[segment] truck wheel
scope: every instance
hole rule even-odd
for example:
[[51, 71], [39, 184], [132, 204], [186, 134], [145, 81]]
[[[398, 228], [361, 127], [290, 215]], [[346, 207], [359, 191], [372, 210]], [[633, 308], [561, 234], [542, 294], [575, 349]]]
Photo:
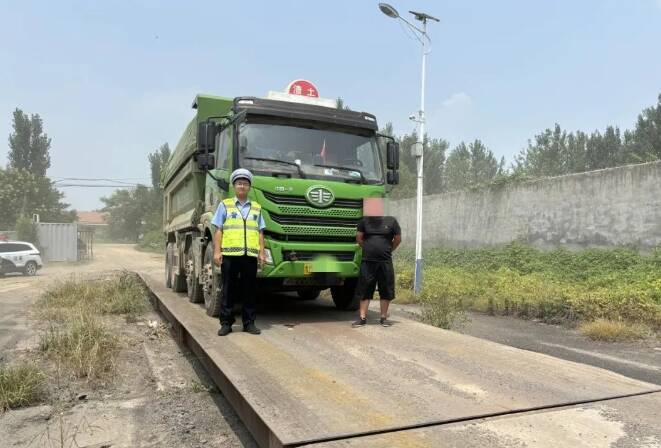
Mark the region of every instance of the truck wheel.
[[355, 290], [357, 283], [357, 278], [348, 278], [344, 280], [344, 285], [340, 286], [331, 287], [331, 293], [334, 304], [338, 310], [354, 311], [359, 308], [360, 298], [354, 296]]
[[[178, 263], [178, 266], [175, 266], [175, 254], [178, 249], [177, 248], [175, 243], [172, 243], [171, 258], [171, 282], [173, 291], [178, 293], [182, 292], [186, 292], [186, 281], [185, 274], [182, 268], [181, 263]], [[178, 270], [179, 274], [175, 273]], [[177, 267], [180, 269], [176, 269]]]
[[206, 312], [210, 316], [215, 317], [219, 315], [220, 307], [221, 281], [221, 275], [217, 272], [219, 269], [213, 265], [213, 244], [209, 243], [206, 247], [204, 254], [203, 269], [204, 273], [203, 294]]
[[166, 244], [165, 259], [165, 284], [167, 288], [172, 288], [172, 281], [171, 274], [172, 276], [171, 265], [171, 256], [172, 246], [171, 242]]
[[203, 301], [202, 286], [199, 284], [197, 272], [195, 269], [195, 264], [193, 258], [192, 250], [190, 250], [188, 254], [186, 264], [187, 264], [186, 273], [187, 295], [191, 303], [199, 303]]
[[320, 294], [321, 290], [317, 289], [304, 289], [300, 290], [297, 290], [297, 294], [299, 299], [302, 300], [314, 300], [318, 298]]
[[26, 263], [24, 270], [24, 275], [29, 276], [35, 276], [37, 272], [37, 265], [34, 261], [30, 261]]

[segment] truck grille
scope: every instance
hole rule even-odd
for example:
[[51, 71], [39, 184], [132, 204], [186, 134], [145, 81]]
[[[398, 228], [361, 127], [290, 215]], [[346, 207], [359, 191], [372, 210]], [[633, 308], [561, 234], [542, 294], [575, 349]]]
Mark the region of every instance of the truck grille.
[[[267, 192], [263, 192], [266, 199], [279, 205], [303, 205], [307, 206], [311, 205], [307, 201], [304, 196], [299, 196], [279, 195]], [[363, 205], [363, 201], [360, 199], [342, 199], [336, 198], [331, 207], [358, 209], [362, 209]]]
[[311, 216], [300, 215], [296, 216], [284, 215], [280, 215], [269, 211], [269, 215], [272, 220], [282, 225], [294, 225], [313, 226], [346, 227], [355, 229], [358, 223], [359, 219], [355, 218], [337, 218], [333, 217]]
[[341, 261], [354, 261], [354, 252], [346, 251], [299, 251], [283, 250], [283, 260], [290, 260], [290, 257], [293, 251], [294, 252], [297, 260], [302, 261], [308, 261], [312, 260], [318, 256], [333, 256], [336, 260]]
[[[349, 234], [335, 234], [328, 231], [326, 235], [316, 234], [309, 235], [301, 234], [280, 234], [266, 230], [265, 235], [271, 239], [279, 241], [304, 242], [326, 242], [349, 243], [355, 243], [355, 233]], [[300, 229], [294, 229], [294, 231], [300, 232]], [[307, 231], [307, 228], [303, 229]]]

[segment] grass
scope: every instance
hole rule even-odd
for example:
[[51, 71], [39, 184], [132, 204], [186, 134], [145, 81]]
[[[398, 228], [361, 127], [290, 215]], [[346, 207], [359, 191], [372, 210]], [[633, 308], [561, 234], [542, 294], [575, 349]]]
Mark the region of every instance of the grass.
[[104, 279], [94, 280], [85, 280], [73, 277], [62, 281], [46, 291], [39, 304], [39, 308], [47, 319], [61, 322], [66, 320], [73, 309], [83, 309], [92, 314], [104, 314], [125, 315], [130, 318], [134, 318], [144, 312], [148, 307], [145, 288], [136, 275], [125, 271]]
[[40, 350], [58, 366], [71, 373], [76, 377], [91, 380], [102, 379], [113, 371], [115, 356], [118, 350], [118, 340], [95, 316], [82, 312], [62, 325], [52, 325], [46, 333], [42, 335], [40, 343]]
[[45, 388], [46, 376], [41, 369], [34, 364], [30, 363], [21, 363], [13, 366], [0, 366], [0, 411], [5, 411], [11, 409], [33, 405], [41, 401], [45, 395]]
[[48, 329], [41, 337], [40, 348], [46, 357], [55, 362], [58, 372], [64, 371], [75, 377], [90, 380], [104, 379], [112, 373], [119, 348], [119, 340], [103, 322], [102, 315], [123, 315], [129, 320], [134, 320], [148, 308], [146, 289], [135, 274], [124, 271], [101, 279], [83, 279], [72, 277], [56, 284], [47, 290], [37, 305], [39, 312], [50, 324]]
[[594, 321], [584, 323], [579, 326], [579, 332], [593, 340], [612, 342], [616, 342], [637, 340], [646, 338], [650, 333], [649, 327], [639, 324], [633, 324], [625, 322], [602, 319], [598, 319]]
[[[599, 250], [595, 249], [573, 252], [562, 249], [546, 252], [521, 244], [515, 243], [498, 248], [457, 250], [440, 248], [427, 250], [424, 255], [425, 265], [423, 290], [419, 299], [423, 306], [423, 315], [428, 322], [447, 328], [468, 309], [490, 313], [540, 319], [551, 322], [583, 323], [603, 319], [647, 326], [654, 332], [661, 332], [661, 251], [657, 250], [649, 255], [642, 255], [630, 249]], [[408, 249], [397, 254], [397, 296], [411, 301], [413, 253]]]

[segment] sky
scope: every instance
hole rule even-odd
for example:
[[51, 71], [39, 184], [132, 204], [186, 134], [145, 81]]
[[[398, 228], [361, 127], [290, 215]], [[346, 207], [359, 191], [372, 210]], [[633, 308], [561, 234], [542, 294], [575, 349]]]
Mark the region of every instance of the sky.
[[[378, 1], [353, 0], [317, 1], [111, 1], [0, 1], [0, 165], [6, 165], [13, 110], [17, 107], [30, 114], [39, 113], [52, 140], [50, 178], [110, 178], [149, 184], [148, 154], [167, 141], [173, 149], [192, 115], [191, 102], [201, 92], [225, 96], [265, 96], [269, 90], [283, 90], [291, 80], [302, 78], [315, 82], [322, 97], [342, 98], [351, 109], [375, 113], [381, 126], [392, 121], [396, 134], [410, 133], [416, 126], [407, 118], [420, 108], [421, 47], [402, 23], [379, 12]], [[655, 104], [661, 91], [661, 0], [604, 0], [531, 2], [523, 0], [479, 1], [390, 1], [402, 16], [412, 21], [408, 10], [422, 11], [441, 19], [428, 25], [432, 48], [428, 56], [425, 104], [428, 136], [445, 139], [452, 145], [479, 139], [498, 157], [510, 163], [535, 135], [557, 123], [569, 131], [591, 131], [611, 125], [632, 129], [640, 111]], [[99, 197], [113, 193], [108, 188], [63, 188], [66, 202], [80, 211], [103, 207]]]

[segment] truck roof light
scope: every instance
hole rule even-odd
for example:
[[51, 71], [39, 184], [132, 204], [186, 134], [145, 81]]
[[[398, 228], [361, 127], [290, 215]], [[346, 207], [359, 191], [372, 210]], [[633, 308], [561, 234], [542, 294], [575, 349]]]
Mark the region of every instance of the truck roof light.
[[249, 99], [240, 99], [242, 100], [238, 100], [237, 103], [238, 104], [253, 105], [254, 103], [254, 101]]
[[365, 116], [367, 115], [363, 116], [364, 119], [368, 121], [375, 122], [376, 122], [376, 119], [375, 118], [371, 116]]

